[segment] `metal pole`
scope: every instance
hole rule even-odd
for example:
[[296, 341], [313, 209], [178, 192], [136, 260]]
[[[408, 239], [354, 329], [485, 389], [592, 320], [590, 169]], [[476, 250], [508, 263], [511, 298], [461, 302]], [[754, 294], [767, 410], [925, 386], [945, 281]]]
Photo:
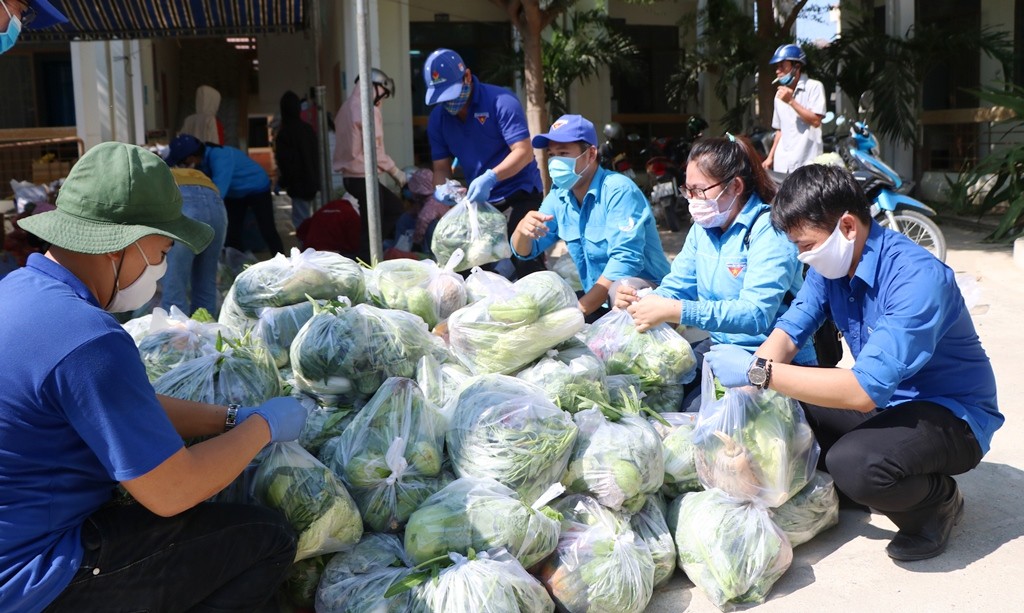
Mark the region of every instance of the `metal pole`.
[[322, 38], [321, 31], [321, 13], [320, 0], [310, 0], [309, 8], [313, 42], [315, 80], [317, 84], [314, 89], [314, 104], [317, 118], [318, 160], [320, 171], [320, 200], [313, 202], [313, 211], [330, 201], [332, 196], [332, 162], [330, 152], [328, 126], [325, 106], [326, 88], [323, 84], [320, 62]]
[[380, 228], [380, 216], [377, 172], [376, 141], [373, 100], [374, 96], [370, 60], [370, 37], [368, 11], [368, 0], [357, 0], [357, 43], [360, 78], [359, 83], [361, 111], [366, 202], [361, 203], [361, 214], [366, 215], [369, 228], [369, 252], [372, 265], [383, 259], [382, 240]]

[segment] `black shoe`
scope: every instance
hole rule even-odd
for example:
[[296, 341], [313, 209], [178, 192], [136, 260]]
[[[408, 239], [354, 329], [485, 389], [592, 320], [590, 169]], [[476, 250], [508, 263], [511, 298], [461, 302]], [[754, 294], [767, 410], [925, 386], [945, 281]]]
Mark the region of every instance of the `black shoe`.
[[945, 551], [953, 527], [959, 523], [964, 514], [964, 503], [962, 495], [957, 488], [954, 492], [952, 499], [939, 505], [934, 515], [925, 520], [918, 531], [911, 533], [900, 529], [886, 548], [886, 552], [892, 559], [902, 561], [914, 561], [928, 559], [939, 555]]

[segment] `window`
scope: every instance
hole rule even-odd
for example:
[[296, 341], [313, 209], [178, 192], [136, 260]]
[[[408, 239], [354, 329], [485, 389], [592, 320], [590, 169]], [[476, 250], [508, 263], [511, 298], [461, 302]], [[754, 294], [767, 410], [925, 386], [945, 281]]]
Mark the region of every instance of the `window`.
[[612, 73], [613, 95], [616, 106], [615, 112], [620, 114], [655, 113], [677, 113], [679, 109], [671, 107], [667, 102], [664, 87], [676, 70], [679, 59], [679, 28], [675, 26], [644, 26], [623, 24], [622, 30], [633, 42], [639, 50], [638, 69], [629, 73]]

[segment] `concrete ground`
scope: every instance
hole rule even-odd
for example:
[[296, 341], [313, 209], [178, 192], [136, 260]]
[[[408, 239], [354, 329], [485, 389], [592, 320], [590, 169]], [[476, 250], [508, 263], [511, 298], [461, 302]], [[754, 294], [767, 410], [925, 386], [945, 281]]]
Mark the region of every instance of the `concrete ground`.
[[[1024, 611], [1024, 512], [1024, 424], [1019, 417], [1024, 410], [1024, 380], [1020, 366], [1024, 335], [1024, 270], [1014, 265], [1011, 246], [980, 243], [989, 230], [972, 224], [946, 222], [942, 226], [949, 247], [946, 263], [964, 279], [976, 281], [974, 289], [962, 282], [980, 338], [995, 367], [1001, 409], [1008, 420], [995, 436], [991, 449], [978, 468], [957, 478], [966, 500], [964, 520], [955, 529], [947, 552], [937, 558], [911, 563], [894, 563], [883, 551], [896, 529], [885, 516], [842, 510], [839, 525], [796, 549], [792, 566], [775, 585], [767, 601], [754, 608], [763, 612], [824, 611], [861, 611], [910, 613], [944, 611]], [[678, 569], [670, 583], [655, 592], [647, 613], [711, 613], [719, 610]], [[667, 253], [677, 253], [683, 234], [662, 234]]]

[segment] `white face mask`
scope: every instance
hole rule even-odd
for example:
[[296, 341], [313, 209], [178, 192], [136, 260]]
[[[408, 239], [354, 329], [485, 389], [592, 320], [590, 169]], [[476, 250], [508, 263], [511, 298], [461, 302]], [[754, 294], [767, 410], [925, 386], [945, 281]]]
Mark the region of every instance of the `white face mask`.
[[797, 255], [799, 261], [810, 266], [825, 278], [830, 279], [837, 279], [849, 274], [854, 250], [854, 240], [845, 238], [840, 228], [841, 218], [831, 235], [819, 246], [806, 252]]
[[720, 227], [726, 223], [732, 211], [733, 206], [739, 194], [734, 195], [728, 204], [718, 202], [725, 190], [715, 198], [707, 199], [692, 198], [688, 200], [688, 210], [695, 223], [704, 228], [711, 228]]
[[147, 267], [138, 279], [126, 287], [122, 288], [118, 287], [118, 270], [111, 261], [115, 276], [115, 283], [116, 293], [104, 310], [113, 313], [131, 312], [145, 305], [156, 294], [157, 281], [163, 277], [167, 268], [167, 259], [165, 255], [159, 264], [149, 264], [145, 254], [137, 243], [133, 243], [147, 263]]

